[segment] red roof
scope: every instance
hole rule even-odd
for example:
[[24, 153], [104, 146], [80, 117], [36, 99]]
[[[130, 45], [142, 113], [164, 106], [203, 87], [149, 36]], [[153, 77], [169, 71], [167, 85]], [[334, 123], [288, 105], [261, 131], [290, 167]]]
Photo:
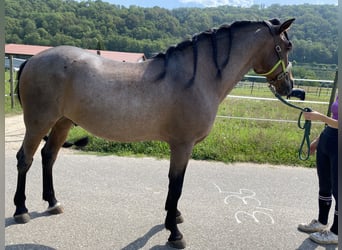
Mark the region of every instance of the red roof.
[[[19, 55], [32, 56], [52, 47], [46, 46], [31, 45], [13, 44], [6, 44], [5, 47], [5, 54]], [[102, 50], [100, 51], [101, 56], [114, 60], [118, 61], [135, 62], [140, 62], [145, 60], [145, 57], [143, 53], [131, 53], [127, 52], [107, 51]], [[87, 50], [90, 52], [94, 53], [98, 53], [99, 52], [96, 50]]]

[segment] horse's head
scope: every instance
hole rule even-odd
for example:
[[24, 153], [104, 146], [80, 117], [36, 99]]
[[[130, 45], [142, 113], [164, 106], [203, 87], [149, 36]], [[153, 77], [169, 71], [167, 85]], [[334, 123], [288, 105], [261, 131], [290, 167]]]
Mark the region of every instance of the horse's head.
[[266, 34], [272, 36], [272, 38], [266, 40], [270, 41], [265, 43], [262, 49], [262, 58], [259, 60], [257, 60], [257, 65], [254, 65], [254, 71], [258, 74], [266, 77], [268, 82], [275, 88], [276, 92], [282, 95], [290, 95], [293, 85], [293, 79], [291, 71], [291, 63], [288, 59], [288, 54], [292, 48], [292, 44], [289, 40], [286, 32], [289, 28], [292, 23], [295, 19], [288, 20], [283, 23], [276, 19], [264, 22], [267, 26], [270, 32]]

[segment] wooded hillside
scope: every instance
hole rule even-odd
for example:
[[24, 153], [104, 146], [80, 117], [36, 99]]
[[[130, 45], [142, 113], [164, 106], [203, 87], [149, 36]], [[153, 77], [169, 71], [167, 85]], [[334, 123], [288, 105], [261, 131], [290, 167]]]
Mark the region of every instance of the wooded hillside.
[[157, 7], [151, 8], [144, 8], [133, 6], [127, 8], [107, 3], [100, 0], [79, 2], [72, 0], [5, 0], [6, 38], [6, 43], [16, 43], [38, 45], [49, 45], [54, 46], [64, 44], [73, 45], [90, 49], [101, 49], [134, 52], [143, 52], [148, 56], [154, 53], [166, 50], [169, 46], [179, 42], [191, 36], [195, 33], [226, 23], [230, 23], [240, 20], [260, 20], [278, 18], [283, 21], [288, 18], [297, 18], [289, 34], [294, 46], [294, 50], [290, 58], [299, 63], [337, 64], [338, 33], [337, 29], [338, 21], [338, 7], [331, 5], [305, 5], [287, 6], [273, 5], [267, 8], [256, 6], [249, 8], [241, 8], [228, 6], [216, 8], [184, 8], [169, 10]]

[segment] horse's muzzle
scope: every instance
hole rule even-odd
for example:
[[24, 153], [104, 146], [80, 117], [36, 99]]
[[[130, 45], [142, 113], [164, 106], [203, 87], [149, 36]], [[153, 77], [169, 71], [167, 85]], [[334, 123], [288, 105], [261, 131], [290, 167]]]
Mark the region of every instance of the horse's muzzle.
[[284, 72], [281, 78], [278, 77], [277, 81], [277, 84], [273, 84], [277, 93], [283, 96], [287, 96], [291, 94], [293, 88], [294, 82], [292, 78], [288, 72]]

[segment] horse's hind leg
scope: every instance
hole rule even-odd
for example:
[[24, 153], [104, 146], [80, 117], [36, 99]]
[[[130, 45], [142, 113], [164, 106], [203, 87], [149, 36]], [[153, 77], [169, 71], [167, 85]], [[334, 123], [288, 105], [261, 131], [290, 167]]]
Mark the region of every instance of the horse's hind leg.
[[64, 142], [73, 123], [68, 119], [62, 118], [55, 124], [50, 133], [47, 141], [45, 145], [41, 151], [42, 158], [43, 184], [43, 200], [47, 201], [49, 205], [47, 211], [51, 214], [58, 214], [63, 212], [63, 209], [59, 202], [56, 200], [53, 184], [53, 176], [52, 171], [54, 163], [57, 157], [59, 151]]
[[17, 187], [16, 192], [14, 198], [14, 203], [16, 207], [16, 210], [14, 214], [14, 218], [17, 223], [27, 223], [30, 219], [25, 203], [26, 198], [25, 194], [26, 178], [27, 173], [30, 168], [33, 161], [33, 156], [37, 149], [43, 137], [48, 131], [50, 127], [46, 126], [46, 128], [38, 131], [37, 130], [33, 130], [28, 127], [26, 129], [25, 136], [21, 147], [16, 156], [17, 160], [17, 169], [18, 173], [17, 182]]

